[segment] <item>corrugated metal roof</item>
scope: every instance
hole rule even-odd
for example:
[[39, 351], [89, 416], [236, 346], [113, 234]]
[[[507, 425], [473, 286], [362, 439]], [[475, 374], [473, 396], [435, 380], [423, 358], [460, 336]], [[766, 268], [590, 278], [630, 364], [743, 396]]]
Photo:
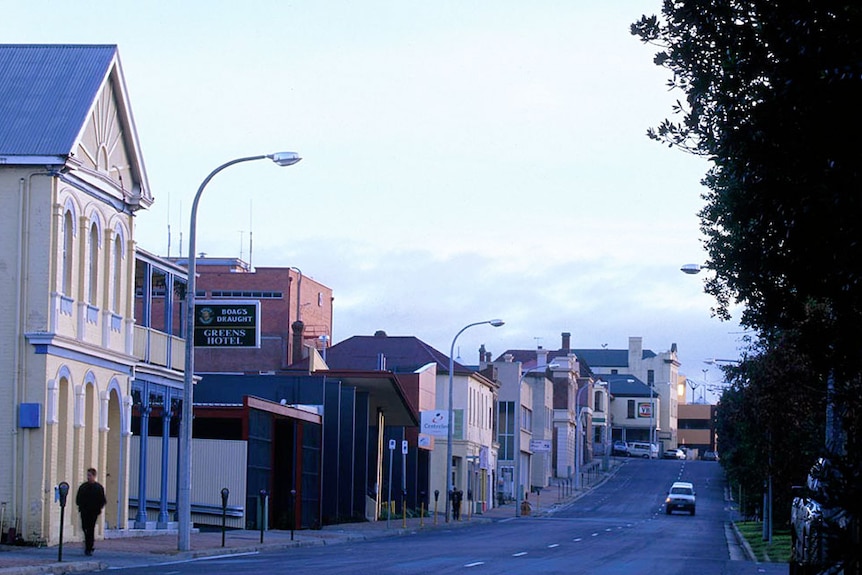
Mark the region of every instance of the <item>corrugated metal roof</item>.
[[117, 51], [116, 45], [0, 45], [0, 155], [31, 156], [67, 155], [71, 152], [87, 114], [97, 96]]

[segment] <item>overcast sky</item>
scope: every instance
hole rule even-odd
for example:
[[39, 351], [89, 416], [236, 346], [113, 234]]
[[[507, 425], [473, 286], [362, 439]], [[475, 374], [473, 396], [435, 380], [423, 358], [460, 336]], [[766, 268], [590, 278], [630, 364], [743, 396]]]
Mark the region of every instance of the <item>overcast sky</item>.
[[294, 266], [335, 291], [333, 342], [383, 329], [390, 335], [414, 335], [448, 355], [454, 334], [469, 323], [502, 317], [505, 327], [477, 326], [457, 339], [456, 356], [475, 364], [482, 344], [496, 357], [507, 349], [560, 348], [560, 333], [571, 332], [573, 348], [627, 348], [629, 336], [643, 336], [644, 347], [660, 353], [677, 344], [683, 372], [695, 382], [719, 383], [722, 375], [702, 362], [707, 358], [737, 358], [742, 338], [738, 324], [711, 317], [712, 299], [703, 293], [703, 277], [682, 275], [680, 265], [705, 260], [698, 220], [706, 161], [648, 140], [645, 131], [671, 115], [671, 104], [683, 94], [667, 91], [668, 73], [651, 63], [656, 48], [641, 44], [628, 28], [640, 15], [658, 13], [661, 1], [355, 0], [284, 0], [147, 2], [30, 0], [5, 4], [0, 25], [0, 41], [8, 43], [117, 43], [155, 206], [137, 217], [136, 240], [147, 251], [174, 256], [187, 249], [190, 205], [198, 186], [213, 168], [233, 158], [285, 150], [297, 151], [304, 160], [286, 169], [264, 161], [231, 166], [208, 184], [198, 212], [197, 249], [211, 256], [250, 257], [257, 266]]

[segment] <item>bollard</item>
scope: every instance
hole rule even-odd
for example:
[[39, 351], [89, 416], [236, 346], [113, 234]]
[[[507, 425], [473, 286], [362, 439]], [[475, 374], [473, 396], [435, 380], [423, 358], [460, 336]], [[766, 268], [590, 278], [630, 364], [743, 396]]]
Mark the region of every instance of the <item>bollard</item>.
[[221, 546], [225, 548], [226, 515], [226, 511], [229, 494], [229, 489], [226, 487], [221, 489], [222, 509], [222, 535]]
[[64, 481], [58, 485], [57, 489], [60, 505], [60, 522], [59, 535], [58, 558], [58, 562], [62, 562], [63, 543], [64, 523], [64, 517], [67, 498], [70, 485]]
[[407, 495], [406, 490], [402, 492], [402, 528], [406, 528], [406, 513], [407, 509], [406, 504], [407, 504], [406, 495]]
[[424, 506], [426, 493], [422, 490], [420, 493], [420, 528], [424, 527], [424, 516], [425, 508]]
[[435, 489], [434, 494], [434, 525], [437, 525], [438, 503], [439, 495], [439, 490]]

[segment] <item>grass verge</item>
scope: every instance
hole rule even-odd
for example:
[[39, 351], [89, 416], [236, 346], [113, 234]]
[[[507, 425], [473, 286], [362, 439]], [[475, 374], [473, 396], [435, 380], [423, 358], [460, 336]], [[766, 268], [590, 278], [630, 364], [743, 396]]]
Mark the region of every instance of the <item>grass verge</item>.
[[752, 550], [758, 562], [788, 563], [790, 559], [791, 539], [789, 529], [773, 529], [771, 544], [763, 541], [763, 522], [747, 521], [741, 521], [734, 524], [748, 543]]

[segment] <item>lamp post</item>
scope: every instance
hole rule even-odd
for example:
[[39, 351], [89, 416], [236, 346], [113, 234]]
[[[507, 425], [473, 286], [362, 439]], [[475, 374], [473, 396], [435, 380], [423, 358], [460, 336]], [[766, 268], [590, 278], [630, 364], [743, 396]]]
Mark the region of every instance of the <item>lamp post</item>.
[[227, 162], [214, 169], [202, 182], [194, 198], [190, 218], [189, 246], [187, 267], [188, 275], [186, 297], [186, 323], [184, 376], [179, 445], [179, 484], [177, 496], [178, 536], [178, 548], [181, 552], [190, 550], [191, 519], [191, 463], [193, 403], [194, 357], [194, 322], [196, 266], [196, 221], [198, 204], [204, 189], [214, 176], [226, 168], [238, 163], [265, 159], [269, 159], [280, 166], [289, 166], [299, 162], [301, 158], [295, 152], [279, 152], [275, 153], [238, 158]]
[[497, 319], [493, 319], [469, 324], [463, 327], [454, 337], [450, 348], [449, 363], [448, 392], [448, 418], [447, 441], [447, 458], [444, 466], [447, 478], [446, 485], [447, 489], [446, 500], [445, 520], [448, 524], [450, 516], [450, 499], [453, 487], [451, 468], [452, 464], [452, 450], [454, 421], [453, 402], [454, 351], [456, 342], [459, 336], [470, 327], [487, 324], [497, 327], [504, 325], [504, 321]]
[[523, 492], [521, 485], [521, 447], [520, 443], [521, 435], [521, 389], [525, 378], [528, 374], [546, 371], [548, 369], [556, 369], [560, 365], [556, 363], [552, 363], [545, 366], [540, 366], [524, 371], [519, 378], [516, 390], [516, 398], [514, 403], [515, 409], [515, 435], [514, 454], [515, 472], [514, 482], [516, 493], [515, 517], [520, 517]]

